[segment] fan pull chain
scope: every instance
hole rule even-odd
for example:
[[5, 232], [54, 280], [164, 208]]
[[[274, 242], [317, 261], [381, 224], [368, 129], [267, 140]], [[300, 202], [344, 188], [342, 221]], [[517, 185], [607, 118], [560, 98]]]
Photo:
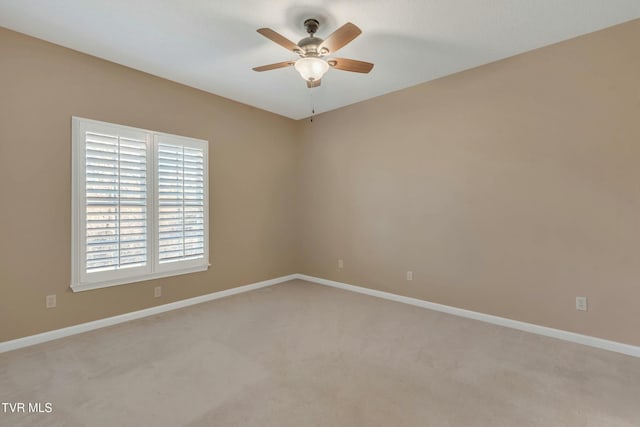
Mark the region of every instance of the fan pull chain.
[[312, 123], [313, 122], [313, 118], [315, 114], [315, 110], [313, 102], [312, 94], [313, 88], [309, 88], [309, 95], [311, 110], [310, 122]]

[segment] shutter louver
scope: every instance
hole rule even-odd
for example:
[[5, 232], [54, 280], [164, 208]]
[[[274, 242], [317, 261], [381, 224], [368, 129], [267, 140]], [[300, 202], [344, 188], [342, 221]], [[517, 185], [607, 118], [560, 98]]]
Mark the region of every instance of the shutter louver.
[[169, 262], [203, 258], [205, 253], [205, 231], [204, 150], [181, 145], [159, 143], [157, 148], [158, 234], [158, 260], [161, 264]]
[[143, 266], [147, 265], [147, 141], [123, 137], [116, 134], [110, 135], [93, 132], [85, 132], [85, 211], [86, 215], [85, 268], [86, 273], [91, 273]]

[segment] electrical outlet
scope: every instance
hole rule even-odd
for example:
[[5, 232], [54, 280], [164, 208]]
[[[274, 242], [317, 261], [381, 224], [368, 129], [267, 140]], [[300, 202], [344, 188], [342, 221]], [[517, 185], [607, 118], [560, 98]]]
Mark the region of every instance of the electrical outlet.
[[583, 311], [587, 311], [587, 297], [576, 297], [576, 310]]
[[56, 294], [52, 294], [54, 295], [47, 295], [46, 298], [46, 308], [55, 308], [57, 304], [56, 298]]
[[162, 289], [161, 286], [156, 286], [154, 289], [154, 297], [161, 297], [162, 293]]
[[411, 271], [407, 271], [406, 276], [406, 280], [408, 281], [412, 281], [413, 279], [413, 272]]
[[338, 259], [337, 264], [340, 269], [344, 268], [344, 264], [343, 259]]

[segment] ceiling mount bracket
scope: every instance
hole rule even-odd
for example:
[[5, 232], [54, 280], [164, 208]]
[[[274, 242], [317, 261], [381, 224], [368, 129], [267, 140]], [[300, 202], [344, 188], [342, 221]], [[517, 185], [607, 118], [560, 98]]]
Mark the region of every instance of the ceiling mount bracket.
[[311, 18], [304, 21], [304, 25], [308, 34], [309, 34], [312, 38], [317, 31], [319, 26], [319, 21], [315, 19]]

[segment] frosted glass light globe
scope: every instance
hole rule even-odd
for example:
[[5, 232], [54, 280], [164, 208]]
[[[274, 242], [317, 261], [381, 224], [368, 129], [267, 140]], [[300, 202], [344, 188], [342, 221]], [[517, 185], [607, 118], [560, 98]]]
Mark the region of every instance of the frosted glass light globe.
[[328, 63], [322, 59], [313, 57], [309, 57], [305, 58], [302, 58], [296, 61], [295, 65], [295, 69], [299, 72], [303, 79], [309, 81], [315, 81], [320, 80], [329, 68]]

